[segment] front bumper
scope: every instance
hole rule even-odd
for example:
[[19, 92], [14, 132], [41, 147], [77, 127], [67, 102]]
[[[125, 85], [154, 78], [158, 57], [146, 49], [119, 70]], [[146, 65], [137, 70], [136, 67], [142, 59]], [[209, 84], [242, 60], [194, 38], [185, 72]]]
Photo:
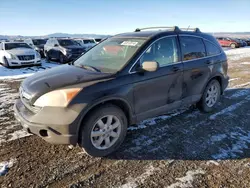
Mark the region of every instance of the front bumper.
[[36, 65], [41, 64], [41, 60], [40, 58], [36, 58], [32, 60], [24, 61], [26, 60], [13, 59], [7, 58], [7, 60], [9, 64], [9, 66], [13, 66], [11, 67], [17, 66], [32, 65]]
[[[34, 134], [40, 137], [46, 141], [53, 144], [69, 144], [76, 145], [77, 143], [77, 136], [76, 131], [77, 131], [76, 127], [77, 127], [75, 123], [70, 124], [66, 124], [62, 121], [61, 120], [61, 124], [52, 124], [55, 120], [51, 118], [46, 120], [51, 122], [51, 124], [43, 124], [30, 122], [27, 118], [28, 117], [36, 116], [30, 112], [24, 105], [20, 99], [18, 99], [15, 104], [14, 107], [14, 113], [15, 117], [21, 124], [24, 129], [29, 133]], [[50, 115], [48, 115], [52, 113], [51, 112], [47, 112], [49, 113], [46, 118], [46, 115], [41, 115], [40, 119], [48, 118], [52, 115], [53, 116], [54, 115], [54, 118], [57, 118], [55, 114]], [[67, 117], [67, 114], [63, 115]], [[76, 132], [73, 135], [72, 132]], [[58, 123], [58, 119], [56, 119], [57, 121]], [[36, 115], [39, 115], [39, 111], [38, 114]]]

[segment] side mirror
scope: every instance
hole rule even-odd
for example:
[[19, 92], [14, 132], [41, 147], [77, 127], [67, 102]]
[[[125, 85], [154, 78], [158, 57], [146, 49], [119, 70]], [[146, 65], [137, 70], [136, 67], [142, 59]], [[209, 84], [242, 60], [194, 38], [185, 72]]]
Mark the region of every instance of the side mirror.
[[153, 61], [146, 61], [142, 63], [141, 68], [141, 69], [145, 71], [152, 72], [156, 71], [159, 67], [159, 64], [157, 62]]
[[54, 44], [54, 47], [58, 47], [59, 45], [58, 44]]

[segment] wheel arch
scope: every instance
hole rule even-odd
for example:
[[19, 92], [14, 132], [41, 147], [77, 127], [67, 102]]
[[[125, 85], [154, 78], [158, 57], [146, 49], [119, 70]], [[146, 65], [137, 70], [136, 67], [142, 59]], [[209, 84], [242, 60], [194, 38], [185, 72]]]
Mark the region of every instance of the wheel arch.
[[78, 124], [77, 130], [78, 142], [80, 138], [80, 130], [83, 123], [85, 121], [89, 114], [91, 114], [93, 111], [106, 104], [106, 105], [109, 104], [119, 107], [124, 113], [127, 119], [128, 123], [128, 125], [135, 123], [135, 118], [133, 117], [133, 113], [131, 105], [124, 99], [120, 98], [108, 98], [110, 99], [105, 99], [97, 102], [91, 105], [86, 109], [88, 110], [83, 110], [85, 111], [81, 113], [81, 117]]

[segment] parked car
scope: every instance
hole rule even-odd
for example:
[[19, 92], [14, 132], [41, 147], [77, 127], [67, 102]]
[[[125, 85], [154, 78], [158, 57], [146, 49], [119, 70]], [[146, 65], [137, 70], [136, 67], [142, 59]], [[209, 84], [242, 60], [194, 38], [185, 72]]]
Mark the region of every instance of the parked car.
[[226, 37], [217, 37], [217, 39], [219, 43], [222, 47], [226, 47], [237, 48], [241, 47], [241, 43], [239, 41], [232, 38]]
[[20, 42], [4, 42], [0, 43], [0, 62], [3, 66], [8, 67], [18, 66], [27, 65], [40, 65], [41, 63], [41, 59], [40, 54], [30, 47], [28, 44]]
[[25, 42], [33, 48], [38, 52], [40, 53], [41, 57], [45, 57], [44, 54], [44, 45], [45, 45], [47, 41], [46, 39], [28, 38], [30, 39], [24, 39], [24, 43]]
[[243, 47], [247, 46], [247, 43], [243, 40], [239, 38], [235, 38], [235, 40], [237, 40], [241, 45], [241, 47]]
[[63, 63], [75, 60], [77, 58], [84, 52], [85, 52], [85, 48], [83, 47], [78, 43], [72, 39], [66, 38], [50, 38], [46, 43], [44, 46], [44, 50], [47, 61], [48, 60], [54, 59], [55, 60], [59, 60], [60, 63]]
[[75, 41], [79, 43], [79, 44], [85, 48], [85, 50], [88, 50], [89, 49], [97, 44], [94, 39], [74, 39]]
[[250, 46], [250, 38], [241, 38], [242, 41], [244, 41], [246, 46]]
[[[145, 119], [164, 114], [171, 110], [184, 106], [195, 104], [204, 112], [210, 112], [216, 107], [221, 95], [227, 86], [229, 78], [227, 74], [228, 67], [226, 55], [215, 38], [210, 35], [203, 33], [198, 29], [194, 29], [194, 32], [180, 30], [177, 26], [169, 29], [143, 31], [147, 29], [137, 29], [136, 32], [125, 33], [111, 37], [92, 48], [71, 64], [62, 65], [52, 69], [37, 73], [33, 76], [26, 78], [20, 86], [20, 98], [16, 101], [14, 109], [15, 116], [29, 133], [36, 134], [48, 142], [56, 144], [79, 144], [89, 154], [93, 156], [105, 156], [117, 150], [125, 138], [128, 126], [139, 122]], [[106, 53], [107, 46], [109, 48], [113, 46], [111, 51], [118, 51], [122, 53]]]

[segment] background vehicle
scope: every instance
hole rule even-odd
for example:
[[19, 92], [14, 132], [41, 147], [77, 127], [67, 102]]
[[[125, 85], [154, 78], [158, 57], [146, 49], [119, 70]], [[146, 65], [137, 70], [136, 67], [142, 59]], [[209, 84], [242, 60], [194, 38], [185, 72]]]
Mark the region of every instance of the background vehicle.
[[241, 47], [241, 43], [237, 40], [227, 37], [217, 37], [217, 39], [219, 43], [222, 47], [226, 47], [237, 48]]
[[243, 47], [247, 46], [247, 43], [243, 40], [239, 38], [235, 38], [234, 40], [238, 41], [240, 43], [241, 47]]
[[94, 39], [73, 39], [76, 41], [87, 50], [96, 45], [97, 44]]
[[40, 65], [41, 63], [41, 59], [40, 54], [30, 47], [28, 44], [20, 42], [4, 42], [0, 43], [0, 63], [5, 66], [8, 67], [16, 66], [29, 65]]
[[[106, 40], [92, 48], [70, 65], [64, 65], [41, 72], [26, 79], [20, 87], [21, 100], [17, 100], [15, 107], [16, 118], [21, 122], [26, 129], [51, 143], [70, 144], [74, 145], [78, 143], [92, 156], [105, 156], [116, 150], [121, 144], [126, 136], [127, 126], [141, 121], [148, 118], [164, 114], [168, 111], [187, 105], [196, 104], [203, 112], [211, 112], [219, 101], [220, 96], [228, 85], [227, 66], [227, 58], [223, 50], [213, 36], [203, 33], [195, 27], [194, 32], [181, 30], [177, 27], [167, 27], [157, 31], [142, 31], [151, 28], [139, 29], [134, 32], [117, 35]], [[25, 113], [29, 109], [31, 113]]]
[[83, 47], [78, 43], [72, 39], [66, 38], [50, 38], [48, 40], [44, 46], [44, 50], [47, 61], [48, 60], [52, 59], [59, 60], [60, 63], [63, 63], [68, 62], [74, 60], [80, 56], [84, 51], [85, 53], [85, 48]]
[[244, 38], [244, 41], [248, 44], [246, 45], [250, 46], [250, 38]]
[[25, 42], [33, 48], [38, 52], [40, 53], [41, 57], [45, 57], [44, 54], [44, 45], [46, 44], [47, 40], [45, 39], [40, 39], [30, 38], [28, 39], [24, 39], [24, 43]]

